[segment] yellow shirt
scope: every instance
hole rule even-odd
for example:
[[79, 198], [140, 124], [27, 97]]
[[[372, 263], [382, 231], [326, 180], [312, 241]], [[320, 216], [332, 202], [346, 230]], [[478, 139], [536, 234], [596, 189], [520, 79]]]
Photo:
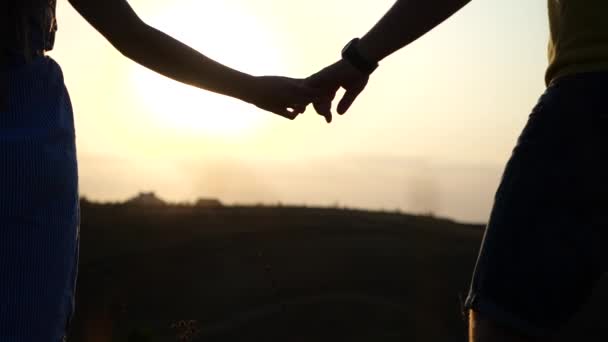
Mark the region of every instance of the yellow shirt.
[[550, 25], [549, 66], [546, 75], [546, 84], [557, 78], [566, 75], [583, 72], [608, 70], [608, 0], [548, 0]]

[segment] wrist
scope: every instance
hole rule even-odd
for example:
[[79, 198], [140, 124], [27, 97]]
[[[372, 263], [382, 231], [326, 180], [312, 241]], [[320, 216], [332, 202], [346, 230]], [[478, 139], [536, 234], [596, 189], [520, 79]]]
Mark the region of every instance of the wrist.
[[376, 69], [379, 66], [377, 61], [370, 57], [367, 51], [362, 52], [360, 44], [361, 40], [359, 38], [355, 38], [350, 41], [342, 50], [342, 60], [346, 61], [350, 64], [356, 69], [362, 73], [366, 75], [371, 75]]
[[244, 73], [239, 72], [231, 83], [231, 86], [226, 95], [230, 96], [248, 103], [253, 103], [253, 99], [255, 98], [254, 92], [256, 88], [257, 77]]
[[373, 46], [370, 42], [370, 40], [365, 37], [364, 37], [360, 39], [358, 46], [358, 50], [362, 57], [366, 59], [375, 63], [379, 63], [383, 58], [383, 57], [377, 54]]
[[336, 70], [338, 70], [341, 75], [349, 75], [347, 76], [349, 79], [354, 78], [367, 77], [370, 75], [368, 74], [363, 72], [354, 66], [348, 61], [344, 59], [340, 59], [335, 65]]

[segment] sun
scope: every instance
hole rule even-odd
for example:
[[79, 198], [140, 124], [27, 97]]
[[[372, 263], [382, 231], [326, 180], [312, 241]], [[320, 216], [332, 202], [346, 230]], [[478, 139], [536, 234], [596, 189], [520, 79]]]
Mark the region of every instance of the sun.
[[[221, 63], [236, 69], [256, 75], [281, 72], [285, 70], [280, 57], [281, 51], [273, 38], [272, 31], [266, 28], [260, 18], [246, 12], [246, 9], [232, 6], [227, 2], [203, 2], [199, 0], [173, 2], [171, 7], [152, 17], [149, 23]], [[166, 129], [174, 130], [178, 134], [203, 134], [210, 136], [231, 137], [252, 134], [271, 120], [271, 115], [262, 111], [251, 105], [228, 97], [205, 91], [176, 82], [135, 64], [129, 75], [140, 103], [150, 115], [154, 123]]]

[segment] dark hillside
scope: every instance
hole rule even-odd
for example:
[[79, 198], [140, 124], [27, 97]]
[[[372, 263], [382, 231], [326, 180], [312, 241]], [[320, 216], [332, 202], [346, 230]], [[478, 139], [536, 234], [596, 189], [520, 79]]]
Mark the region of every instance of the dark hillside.
[[482, 226], [466, 225], [430, 217], [333, 209], [282, 207], [233, 207], [199, 208], [183, 206], [146, 207], [84, 203], [82, 208], [81, 247], [81, 264], [76, 317], [72, 341], [123, 341], [151, 336], [153, 341], [175, 341], [182, 328], [171, 328], [172, 323], [182, 320], [194, 320], [190, 325], [198, 330], [198, 341], [465, 341], [465, 329], [460, 310], [460, 300], [465, 294], [483, 231]]

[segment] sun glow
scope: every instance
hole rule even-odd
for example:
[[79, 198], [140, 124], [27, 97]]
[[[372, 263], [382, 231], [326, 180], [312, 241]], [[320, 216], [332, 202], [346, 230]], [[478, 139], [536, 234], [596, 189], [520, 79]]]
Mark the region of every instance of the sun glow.
[[[150, 23], [215, 60], [231, 67], [256, 75], [278, 73], [284, 70], [278, 49], [270, 30], [265, 28], [259, 18], [249, 14], [242, 8], [234, 8], [221, 2], [183, 1], [177, 6], [173, 2], [170, 7], [152, 18]], [[154, 122], [163, 128], [173, 130], [178, 134], [203, 134], [220, 137], [232, 137], [252, 134], [271, 120], [271, 116], [253, 106], [228, 97], [204, 91], [178, 83], [135, 64], [130, 75], [135, 90], [142, 104], [151, 115]]]

